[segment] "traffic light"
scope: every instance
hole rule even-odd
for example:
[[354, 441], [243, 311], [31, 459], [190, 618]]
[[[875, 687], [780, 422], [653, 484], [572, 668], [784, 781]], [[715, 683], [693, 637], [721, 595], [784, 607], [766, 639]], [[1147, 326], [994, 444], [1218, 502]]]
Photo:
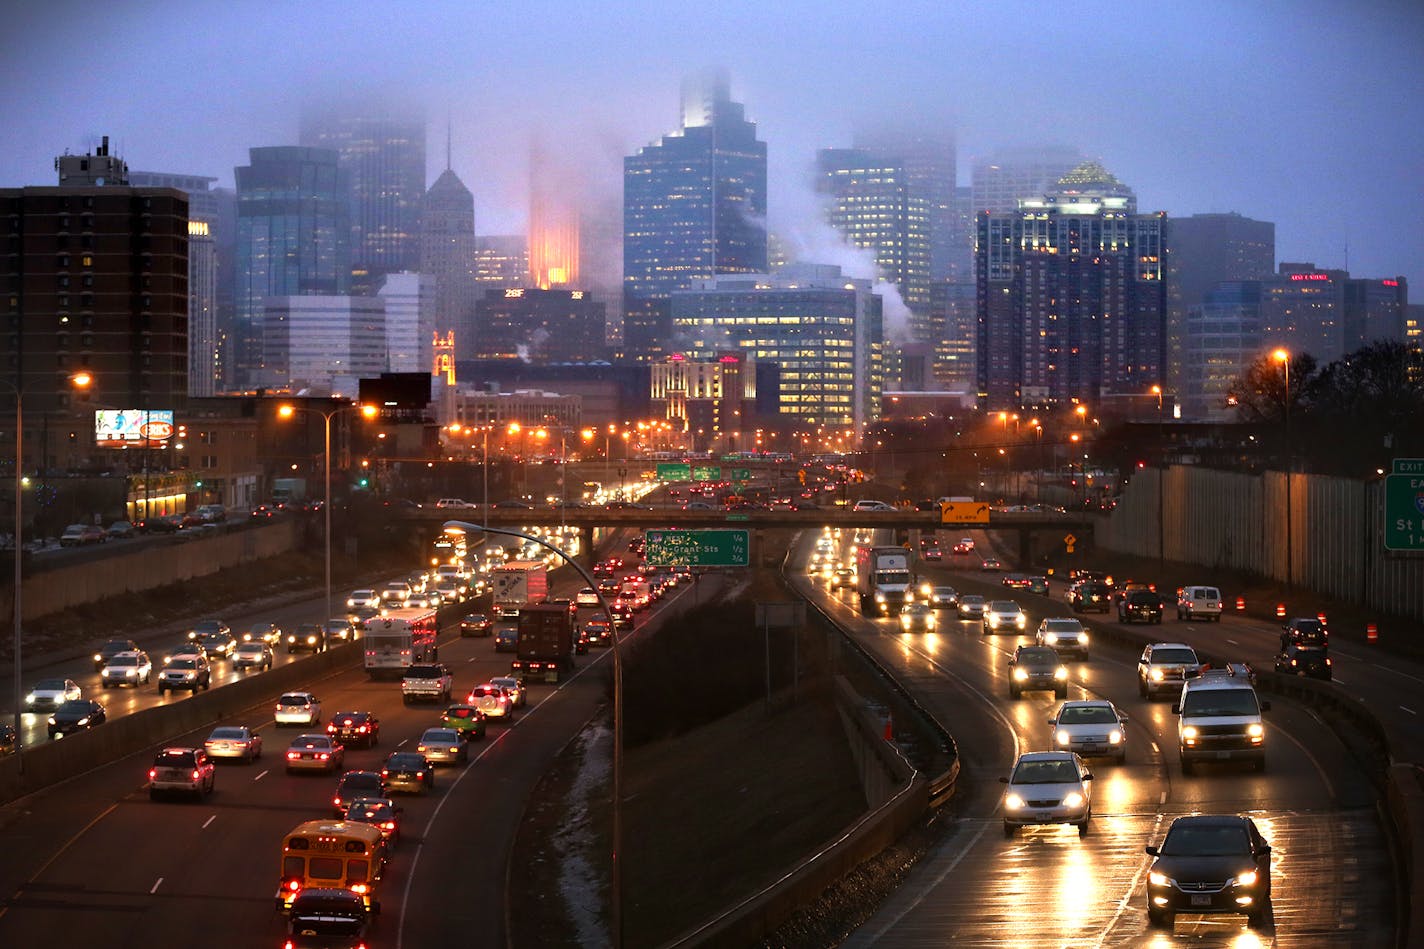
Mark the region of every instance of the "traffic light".
[[369, 486], [369, 478], [363, 477], [359, 479], [358, 486], [361, 488], [365, 488]]

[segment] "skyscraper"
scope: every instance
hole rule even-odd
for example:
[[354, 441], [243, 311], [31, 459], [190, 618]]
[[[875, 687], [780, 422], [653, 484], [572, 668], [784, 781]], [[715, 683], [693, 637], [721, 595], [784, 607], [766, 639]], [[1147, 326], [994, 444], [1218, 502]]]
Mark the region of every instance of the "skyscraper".
[[929, 344], [934, 340], [929, 318], [930, 252], [930, 201], [913, 185], [903, 158], [856, 147], [852, 149], [822, 149], [818, 154], [817, 190], [828, 197], [826, 209], [829, 224], [851, 245], [873, 252], [880, 277], [895, 284], [910, 311], [910, 331], [913, 342]]
[[657, 359], [669, 344], [672, 325], [669, 301], [672, 293], [719, 274], [756, 273], [767, 270], [767, 146], [756, 138], [756, 125], [745, 118], [743, 106], [730, 100], [727, 75], [720, 71], [709, 71], [683, 83], [682, 128], [624, 159], [624, 338], [627, 355], [640, 360]]
[[370, 289], [379, 285], [379, 276], [392, 272], [419, 268], [421, 220], [426, 178], [426, 122], [419, 110], [399, 112], [381, 107], [366, 111], [351, 107], [324, 109], [311, 108], [303, 112], [299, 143], [305, 147], [335, 149], [350, 183], [351, 203], [349, 218], [353, 276], [358, 287]]
[[479, 336], [475, 344], [476, 359], [518, 359], [530, 363], [587, 362], [606, 358], [605, 306], [583, 290], [528, 288], [487, 289], [476, 305]]
[[382, 297], [310, 295], [276, 296], [265, 299], [264, 368], [268, 385], [294, 390], [325, 390], [331, 394], [355, 398], [359, 391], [359, 379], [376, 377], [387, 368], [387, 344], [384, 301]]
[[1183, 417], [1190, 420], [1227, 421], [1235, 415], [1235, 408], [1229, 404], [1229, 397], [1238, 381], [1249, 366], [1263, 352], [1262, 317], [1262, 283], [1258, 281], [1226, 281], [1205, 291], [1200, 302], [1187, 309], [1182, 335], [1183, 359], [1179, 373], [1180, 387], [1172, 390], [1178, 397]]
[[972, 213], [976, 215], [982, 212], [1005, 213], [1017, 210], [1019, 200], [1041, 197], [1064, 176], [1084, 162], [1084, 156], [1076, 149], [1054, 146], [1003, 149], [986, 158], [978, 160], [973, 165], [971, 183], [971, 197]]
[[957, 159], [955, 135], [949, 127], [939, 127], [929, 131], [906, 132], [901, 130], [863, 130], [856, 135], [855, 146], [869, 150], [874, 154], [898, 160], [904, 168], [911, 195], [925, 201], [929, 251], [928, 272], [930, 281], [953, 279], [962, 274], [967, 276], [971, 243], [968, 230], [957, 221], [956, 195], [957, 183]]
[[434, 325], [442, 335], [454, 331], [459, 345], [459, 337], [471, 335], [476, 291], [476, 248], [473, 195], [448, 166], [427, 192], [423, 209], [420, 272], [431, 275], [435, 282]]
[[1161, 257], [1164, 214], [1132, 214], [1130, 191], [1097, 164], [1089, 162], [1073, 170], [1042, 198], [1021, 200], [1013, 213], [979, 213], [976, 268], [978, 329], [977, 374], [980, 400], [990, 409], [1065, 403], [1075, 399], [1096, 405], [1115, 396], [1139, 396], [1164, 380], [1166, 301]]
[[349, 218], [349, 187], [335, 151], [329, 149], [277, 146], [250, 149], [250, 164], [235, 169], [238, 198], [238, 226], [235, 313], [234, 375], [237, 389], [266, 384], [261, 376], [264, 300], [269, 297], [309, 294], [338, 295], [347, 293], [352, 283]]
[[437, 331], [435, 320], [436, 308], [436, 279], [424, 273], [402, 272], [385, 275], [378, 294], [385, 302], [386, 353], [386, 371], [401, 373], [430, 372], [434, 364], [434, 341]]
[[571, 169], [559, 165], [555, 158], [536, 143], [530, 153], [529, 286], [541, 289], [582, 287], [580, 267], [581, 214], [579, 204], [580, 190], [576, 175]]

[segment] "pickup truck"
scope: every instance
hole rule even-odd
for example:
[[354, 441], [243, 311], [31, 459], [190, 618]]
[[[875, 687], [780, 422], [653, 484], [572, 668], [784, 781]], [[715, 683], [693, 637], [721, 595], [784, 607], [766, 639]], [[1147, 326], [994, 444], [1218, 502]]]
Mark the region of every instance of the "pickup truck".
[[448, 667], [440, 663], [410, 665], [403, 674], [401, 686], [403, 702], [408, 705], [417, 700], [429, 700], [449, 703], [453, 687], [453, 677]]
[[170, 747], [162, 750], [157, 754], [148, 773], [150, 798], [155, 799], [168, 792], [189, 793], [201, 799], [213, 791], [215, 782], [215, 765], [203, 749]]

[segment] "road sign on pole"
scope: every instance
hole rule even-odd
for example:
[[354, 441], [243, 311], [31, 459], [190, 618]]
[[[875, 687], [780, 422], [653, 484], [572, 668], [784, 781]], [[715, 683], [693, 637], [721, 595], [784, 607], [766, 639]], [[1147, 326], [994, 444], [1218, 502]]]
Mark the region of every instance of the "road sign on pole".
[[693, 471], [691, 465], [676, 463], [659, 463], [656, 467], [657, 479], [663, 481], [687, 481], [693, 479]]
[[[1424, 473], [1418, 474], [1390, 474], [1385, 479], [1385, 518], [1384, 545], [1387, 550], [1398, 551], [1424, 551]], [[1395, 463], [1397, 471], [1400, 463], [1397, 459]]]
[[645, 531], [645, 562], [657, 566], [747, 566], [749, 562], [749, 531], [744, 529], [681, 530], [670, 529], [657, 529]]
[[989, 523], [990, 506], [981, 502], [961, 502], [947, 501], [940, 504], [941, 516], [941, 523], [954, 523], [958, 522], [973, 523]]

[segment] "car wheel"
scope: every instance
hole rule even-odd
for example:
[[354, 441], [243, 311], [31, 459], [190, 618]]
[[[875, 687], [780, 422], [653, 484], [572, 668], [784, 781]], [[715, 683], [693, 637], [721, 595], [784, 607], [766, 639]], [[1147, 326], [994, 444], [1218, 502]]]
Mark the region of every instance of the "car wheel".
[[1017, 700], [1021, 698], [1021, 691], [1017, 689], [1011, 687], [1009, 691], [1012, 699]]
[[158, 688], [158, 694], [161, 696], [165, 694], [166, 690], [164, 685], [161, 682]]
[[1148, 912], [1149, 925], [1156, 927], [1170, 928], [1173, 922], [1171, 911], [1149, 907]]
[[1091, 814], [1077, 824], [1078, 833], [1080, 837], [1085, 837], [1089, 835], [1090, 828]]
[[150, 788], [149, 792], [149, 796], [151, 801], [155, 801], [159, 800], [160, 796], [160, 792], [158, 790]]
[[1015, 834], [1016, 829], [1014, 825], [1006, 821], [1005, 820], [1003, 827], [1003, 831], [1005, 838], [1012, 838]]
[[1188, 759], [1183, 758], [1180, 763], [1182, 772], [1184, 776], [1194, 775], [1195, 770], [1195, 766], [1193, 762]]

